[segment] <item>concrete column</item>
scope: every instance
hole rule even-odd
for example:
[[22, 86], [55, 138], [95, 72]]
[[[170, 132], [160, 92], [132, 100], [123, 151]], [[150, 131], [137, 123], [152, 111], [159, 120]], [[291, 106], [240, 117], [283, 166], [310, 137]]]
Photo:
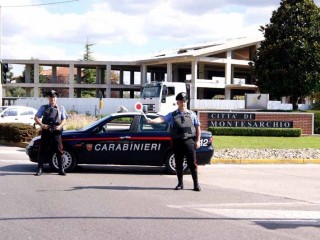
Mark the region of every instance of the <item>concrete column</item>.
[[31, 83], [31, 65], [29, 64], [28, 63], [25, 67], [25, 83]]
[[39, 84], [39, 63], [37, 60], [34, 64], [34, 84], [36, 87], [34, 89], [34, 95], [35, 97], [39, 97], [39, 91], [40, 93]]
[[76, 79], [78, 84], [82, 83], [81, 82], [81, 72], [82, 74], [81, 69], [79, 66], [77, 69], [77, 74]]
[[147, 84], [147, 66], [143, 64], [140, 66], [141, 82], [141, 83], [143, 86], [146, 82]]
[[124, 80], [123, 82], [124, 73], [123, 75], [123, 69], [120, 69], [120, 81], [119, 79], [120, 84], [123, 84]]
[[133, 85], [134, 85], [134, 72], [132, 69], [130, 72], [130, 84]]
[[225, 100], [230, 100], [231, 98], [231, 90], [229, 89], [225, 89]]
[[97, 66], [95, 70], [96, 72], [96, 84], [101, 84], [101, 69]]
[[56, 66], [52, 66], [52, 83], [57, 83], [57, 67]]
[[74, 64], [69, 64], [69, 98], [73, 98], [74, 96]]
[[231, 63], [232, 55], [232, 51], [230, 50], [227, 51], [227, 56], [225, 68], [225, 84], [231, 84], [232, 74], [232, 68]]
[[[81, 84], [81, 67], [77, 67], [77, 71], [76, 80], [77, 84]], [[81, 92], [82, 94], [81, 88], [77, 88], [79, 89], [76, 89], [76, 96], [77, 98], [81, 98]]]
[[106, 83], [108, 87], [106, 89], [106, 98], [111, 98], [111, 64], [107, 64], [106, 67]]
[[[198, 62], [199, 61], [195, 60], [191, 62], [192, 66], [191, 67], [191, 78], [190, 95], [190, 99], [192, 99], [196, 100], [197, 98], [197, 87], [198, 71]], [[192, 108], [193, 108], [193, 106], [189, 106]]]
[[172, 82], [173, 78], [172, 80], [172, 63], [167, 63], [167, 82]]

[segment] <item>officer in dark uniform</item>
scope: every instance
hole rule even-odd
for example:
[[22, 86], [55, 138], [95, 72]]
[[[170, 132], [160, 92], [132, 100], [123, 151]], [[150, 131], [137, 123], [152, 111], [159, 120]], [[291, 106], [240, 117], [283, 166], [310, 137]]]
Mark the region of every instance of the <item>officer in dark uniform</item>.
[[63, 130], [63, 126], [65, 125], [67, 117], [68, 117], [65, 108], [57, 105], [57, 92], [51, 89], [47, 94], [49, 100], [49, 104], [43, 105], [41, 106], [36, 114], [34, 119], [36, 123], [41, 126], [42, 130], [41, 135], [41, 140], [39, 156], [38, 163], [38, 170], [35, 176], [41, 176], [43, 173], [43, 166], [44, 160], [50, 147], [56, 154], [57, 160], [58, 161], [59, 175], [65, 176], [66, 174], [63, 167], [63, 159], [62, 161], [63, 148], [61, 135]]
[[174, 156], [175, 156], [176, 170], [178, 180], [178, 184], [175, 188], [175, 190], [179, 190], [183, 189], [183, 167], [184, 157], [186, 158], [188, 166], [191, 172], [194, 184], [194, 191], [201, 191], [198, 181], [198, 177], [196, 159], [196, 153], [195, 149], [200, 148], [200, 138], [201, 134], [200, 123], [198, 118], [196, 114], [192, 111], [187, 109], [187, 105], [188, 97], [186, 93], [182, 92], [176, 96], [176, 98], [178, 109], [164, 116], [159, 117], [154, 119], [147, 119], [147, 123], [158, 123], [167, 122], [170, 124], [170, 128], [172, 139], [172, 145]]

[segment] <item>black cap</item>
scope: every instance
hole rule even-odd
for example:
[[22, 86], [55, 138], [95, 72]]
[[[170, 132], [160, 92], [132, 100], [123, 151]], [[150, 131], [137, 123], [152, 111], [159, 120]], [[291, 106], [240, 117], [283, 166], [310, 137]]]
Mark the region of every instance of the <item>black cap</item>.
[[180, 100], [187, 101], [188, 100], [188, 96], [185, 92], [181, 92], [176, 96], [176, 100]]
[[47, 96], [52, 97], [57, 97], [58, 95], [56, 91], [54, 90], [52, 90], [48, 92], [47, 95]]

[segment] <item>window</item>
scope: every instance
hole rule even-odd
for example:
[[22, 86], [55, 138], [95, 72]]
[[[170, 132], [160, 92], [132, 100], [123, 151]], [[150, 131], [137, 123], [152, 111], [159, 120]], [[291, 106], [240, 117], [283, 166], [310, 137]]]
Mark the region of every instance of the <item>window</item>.
[[34, 113], [30, 110], [25, 110], [21, 112], [20, 115], [34, 115]]
[[15, 109], [10, 109], [8, 110], [2, 115], [7, 116], [17, 116], [18, 115], [18, 111]]
[[115, 118], [108, 122], [104, 125], [104, 128], [106, 132], [126, 132], [130, 130], [131, 125], [133, 121], [133, 117], [123, 116], [124, 117], [119, 117]]
[[148, 124], [145, 119], [146, 118], [141, 118], [140, 125], [140, 132], [164, 132], [168, 131], [168, 124], [164, 123], [156, 124]]

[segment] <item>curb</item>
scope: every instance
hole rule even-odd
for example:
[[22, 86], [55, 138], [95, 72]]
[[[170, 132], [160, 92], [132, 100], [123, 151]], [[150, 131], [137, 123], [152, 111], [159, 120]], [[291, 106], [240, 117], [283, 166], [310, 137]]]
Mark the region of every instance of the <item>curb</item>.
[[213, 164], [320, 164], [320, 159], [212, 159], [211, 162]]

